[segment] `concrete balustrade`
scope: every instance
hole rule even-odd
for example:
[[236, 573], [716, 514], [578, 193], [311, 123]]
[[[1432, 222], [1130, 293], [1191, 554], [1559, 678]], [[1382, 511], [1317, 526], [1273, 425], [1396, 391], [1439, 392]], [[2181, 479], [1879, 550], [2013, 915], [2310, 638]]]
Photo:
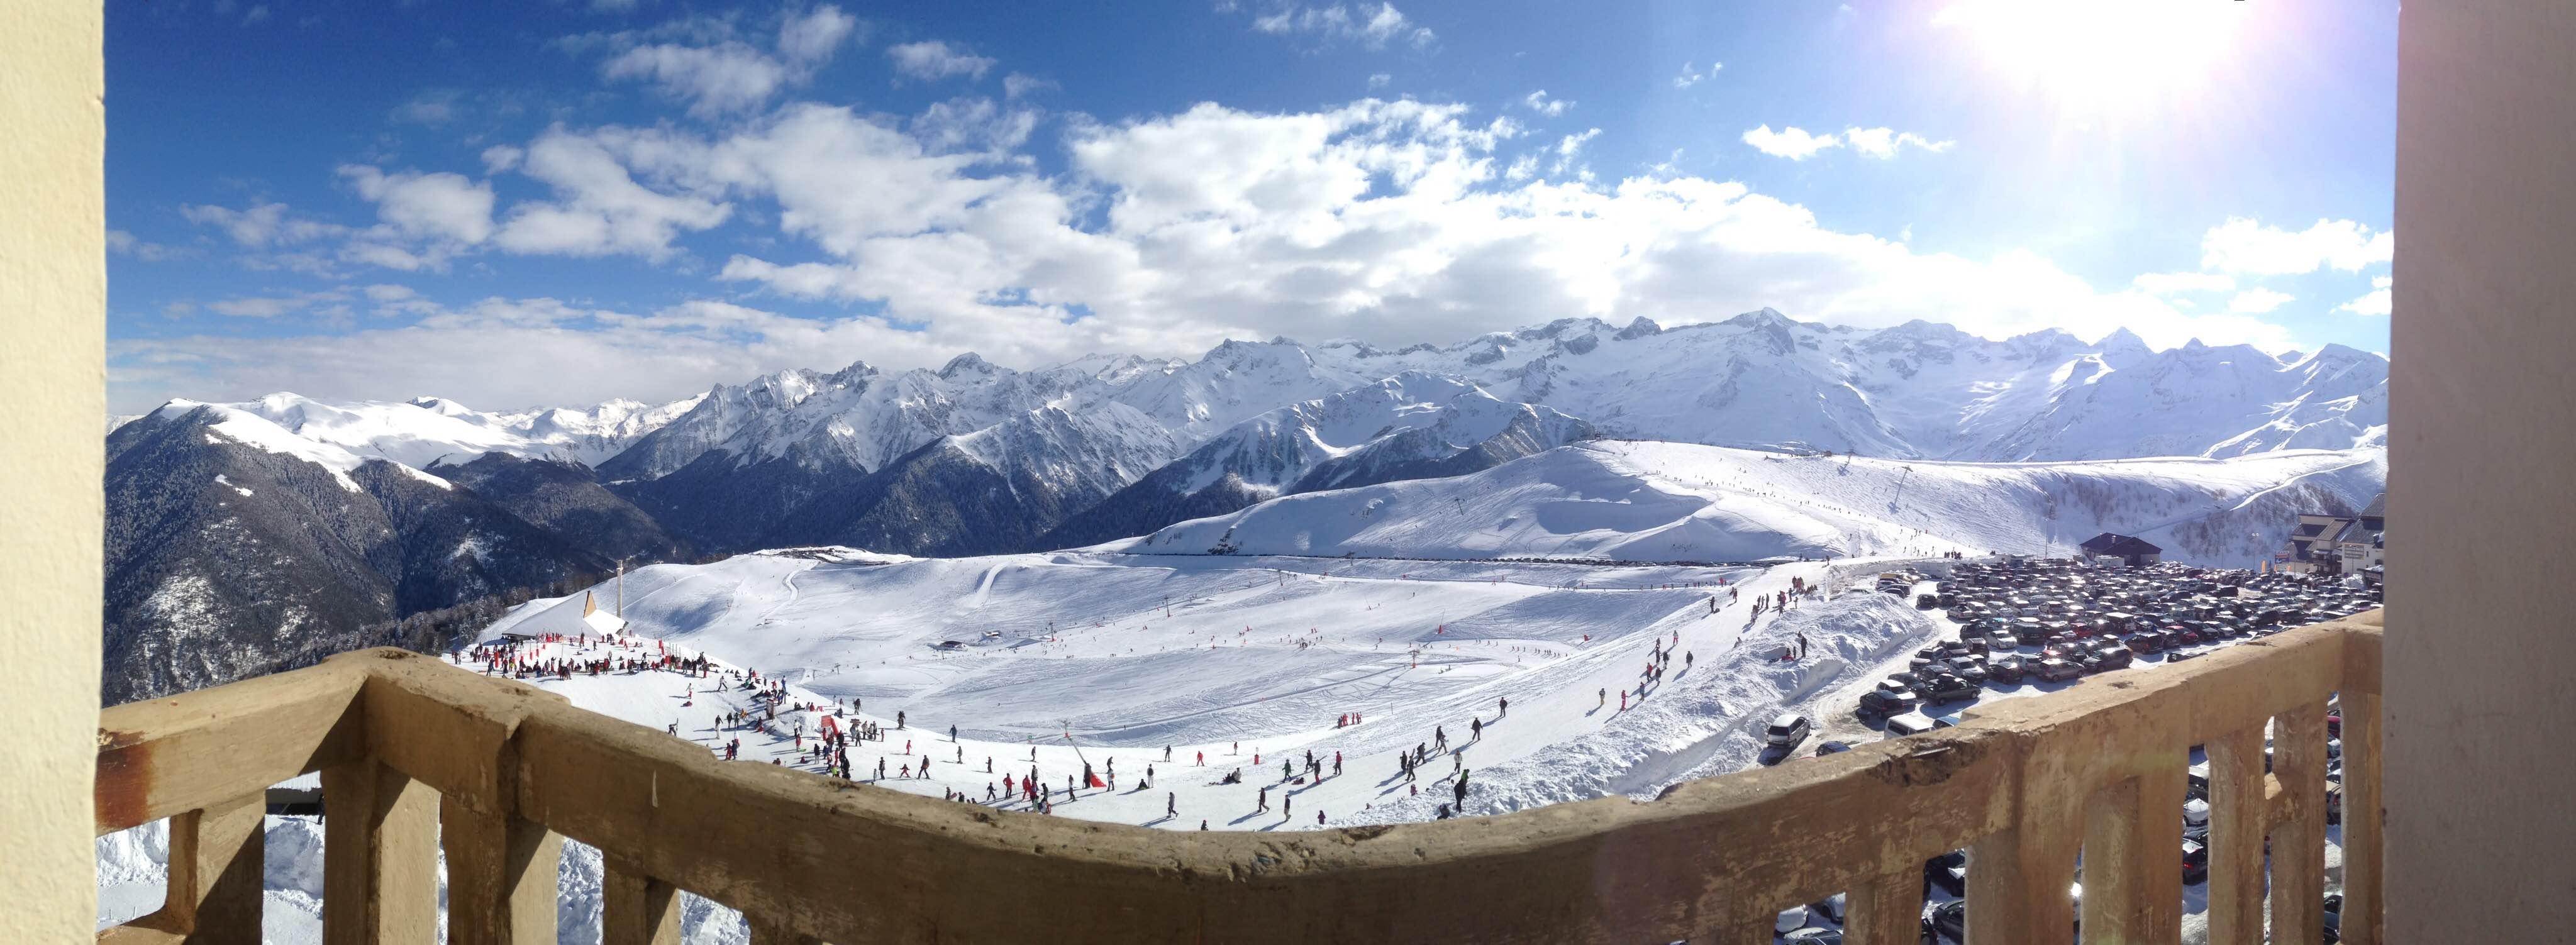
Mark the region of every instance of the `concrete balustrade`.
[[[552, 942], [556, 863], [564, 837], [604, 852], [603, 942], [676, 943], [681, 889], [743, 911], [758, 943], [1067, 942], [1770, 942], [1776, 911], [1848, 892], [1848, 942], [1887, 945], [1917, 941], [1926, 858], [1970, 849], [1968, 933], [1975, 944], [2066, 942], [2080, 917], [2087, 942], [2176, 942], [2181, 917], [2180, 815], [2189, 747], [2207, 745], [2211, 771], [2211, 941], [2262, 940], [2267, 838], [2275, 940], [2316, 941], [2325, 872], [2325, 701], [2340, 692], [2345, 730], [2344, 941], [2377, 943], [2380, 902], [2379, 617], [2374, 613], [2246, 642], [2181, 665], [2110, 672], [2055, 694], [1981, 704], [1956, 728], [1682, 785], [1653, 803], [1611, 798], [1452, 821], [1291, 833], [1167, 832], [944, 802], [767, 765], [729, 764], [667, 734], [574, 708], [548, 693], [393, 649], [344, 654], [315, 667], [102, 712], [96, 788], [99, 834], [173, 817], [170, 899], [160, 911], [99, 934], [102, 942], [258, 940], [261, 797], [269, 784], [320, 770], [325, 800], [325, 938], [332, 942], [424, 942], [436, 922], [436, 852], [447, 853], [451, 942]], [[2086, 893], [2079, 916], [2067, 892], [2081, 853]], [[2266, 723], [2273, 725], [2274, 773], [2262, 771]]]

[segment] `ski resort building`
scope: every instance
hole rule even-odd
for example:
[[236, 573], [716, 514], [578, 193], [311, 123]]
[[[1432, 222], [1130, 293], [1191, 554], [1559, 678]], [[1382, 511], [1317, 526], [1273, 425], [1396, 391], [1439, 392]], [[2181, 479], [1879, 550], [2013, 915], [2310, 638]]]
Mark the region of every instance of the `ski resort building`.
[[[0, 571], [0, 658], [15, 674], [0, 699], [12, 730], [0, 792], [0, 924], [12, 942], [260, 942], [266, 790], [318, 771], [325, 818], [324, 942], [427, 942], [442, 927], [458, 945], [556, 941], [558, 860], [567, 837], [602, 851], [606, 880], [597, 940], [612, 945], [677, 942], [681, 889], [740, 910], [756, 943], [1772, 942], [1779, 909], [1845, 894], [1847, 942], [1886, 945], [1921, 941], [1926, 860], [1965, 848], [1968, 945], [2069, 943], [2179, 941], [2184, 853], [2175, 836], [2195, 745], [2207, 749], [2208, 936], [2218, 943], [2325, 941], [2330, 694], [2339, 694], [2343, 787], [2336, 933], [2343, 942], [2561, 941], [2576, 924], [2576, 819], [2565, 815], [2564, 720], [2576, 711], [2554, 533], [2532, 526], [2576, 509], [2554, 473], [2576, 458], [2576, 427], [2544, 421], [2576, 398], [2559, 360], [2576, 342], [2563, 228], [2576, 202], [2561, 156], [2576, 150], [2576, 105], [2563, 45], [2576, 31], [2576, 5], [2458, 0], [2404, 6], [2394, 219], [2405, 238], [2408, 281], [2395, 285], [2393, 419], [2408, 441], [2391, 459], [2422, 548], [2386, 613], [2307, 627], [2174, 666], [1970, 709], [1961, 725], [1676, 786], [1652, 802], [1613, 797], [1491, 816], [1299, 833], [1177, 832], [982, 809], [755, 764], [728, 764], [663, 733], [578, 709], [537, 689], [389, 648], [342, 654], [311, 667], [99, 711], [105, 388], [104, 15], [96, 2], [0, 6], [0, 250], [0, 286], [8, 286], [0, 479], [11, 487], [0, 542], [18, 566]], [[165, 905], [147, 917], [97, 929], [95, 837], [167, 818], [170, 866]], [[2084, 896], [2068, 894], [2081, 856]]]
[[2352, 514], [2302, 513], [2288, 543], [2285, 571], [2325, 574], [2384, 574], [2385, 493], [2376, 496], [2361, 512]]
[[2105, 532], [2085, 541], [2079, 546], [2087, 556], [2118, 558], [2127, 567], [2140, 567], [2159, 563], [2162, 551], [2160, 547], [2135, 537]]

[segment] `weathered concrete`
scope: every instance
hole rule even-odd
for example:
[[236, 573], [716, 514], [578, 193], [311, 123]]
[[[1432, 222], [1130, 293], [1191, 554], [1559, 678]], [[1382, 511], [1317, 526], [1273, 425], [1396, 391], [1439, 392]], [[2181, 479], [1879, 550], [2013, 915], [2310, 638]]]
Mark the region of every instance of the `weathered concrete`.
[[2554, 524], [2576, 512], [2567, 471], [2576, 465], [2576, 374], [2565, 363], [2576, 346], [2576, 275], [2567, 240], [2576, 216], [2576, 54], [2576, 3], [2525, 0], [2444, 0], [2404, 4], [2400, 19], [2391, 384], [2389, 511], [2404, 535], [2390, 550], [2387, 601], [2394, 625], [2384, 678], [2387, 941], [2456, 941], [2463, 904], [2476, 903], [2476, 933], [2500, 941], [2563, 941], [2576, 924], [2576, 820], [2563, 813], [2576, 766], [2565, 750], [2567, 719], [2576, 718], [2576, 635], [2567, 631], [2566, 546]]

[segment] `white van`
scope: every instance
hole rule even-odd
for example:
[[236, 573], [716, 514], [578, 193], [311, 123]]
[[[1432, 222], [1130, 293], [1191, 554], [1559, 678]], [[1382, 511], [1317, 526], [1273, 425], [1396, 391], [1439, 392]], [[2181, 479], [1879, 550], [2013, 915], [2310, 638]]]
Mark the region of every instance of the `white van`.
[[1934, 730], [1936, 726], [1933, 720], [1923, 713], [1918, 711], [1899, 714], [1888, 717], [1885, 723], [1886, 737], [1892, 738], [1925, 733]]

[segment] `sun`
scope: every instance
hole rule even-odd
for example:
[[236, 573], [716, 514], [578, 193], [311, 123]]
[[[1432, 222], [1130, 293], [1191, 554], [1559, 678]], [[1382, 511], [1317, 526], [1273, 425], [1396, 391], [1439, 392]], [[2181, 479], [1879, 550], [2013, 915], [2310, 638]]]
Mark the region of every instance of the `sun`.
[[2206, 93], [2223, 67], [2253, 4], [2237, 0], [1960, 0], [1939, 12], [1931, 22], [1968, 40], [1988, 66], [2008, 81], [2083, 111], [2118, 112], [2156, 104], [2186, 104]]

